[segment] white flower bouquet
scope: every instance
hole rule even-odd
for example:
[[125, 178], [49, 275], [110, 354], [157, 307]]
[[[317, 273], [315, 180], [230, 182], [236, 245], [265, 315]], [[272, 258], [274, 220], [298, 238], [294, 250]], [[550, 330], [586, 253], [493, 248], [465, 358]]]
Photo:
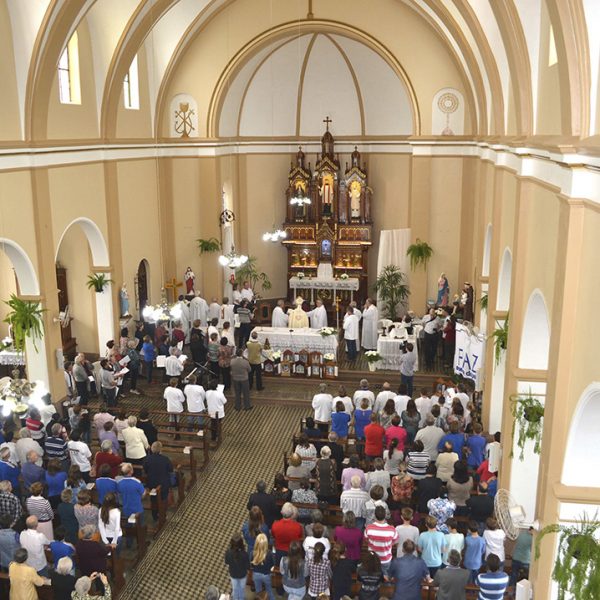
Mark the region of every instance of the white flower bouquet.
[[377, 350], [372, 350], [370, 351], [366, 351], [364, 355], [368, 363], [374, 363], [379, 361], [382, 360], [382, 357]]
[[277, 361], [281, 359], [281, 351], [274, 351], [272, 354], [272, 359], [273, 361]]
[[305, 276], [304, 272], [298, 272], [297, 274], [297, 278], [299, 279], [303, 279]]
[[337, 333], [335, 329], [331, 327], [324, 327], [320, 329], [319, 329], [318, 333], [323, 337], [327, 337], [333, 335]]
[[326, 361], [331, 361], [335, 360], [335, 355], [332, 353], [326, 353], [323, 355], [323, 359]]
[[346, 273], [344, 273], [340, 275], [340, 279], [342, 280], [346, 280], [349, 279], [349, 275]]

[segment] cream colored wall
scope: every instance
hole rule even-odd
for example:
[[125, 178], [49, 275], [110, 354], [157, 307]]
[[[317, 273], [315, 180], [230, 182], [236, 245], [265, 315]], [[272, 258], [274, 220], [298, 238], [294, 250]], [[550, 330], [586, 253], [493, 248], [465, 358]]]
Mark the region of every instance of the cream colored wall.
[[148, 63], [144, 45], [143, 44], [138, 54], [139, 93], [140, 97], [140, 108], [137, 110], [124, 108], [124, 96], [122, 87], [117, 116], [117, 124], [116, 133], [118, 138], [126, 139], [137, 138], [153, 138], [152, 118], [148, 80]]
[[[130, 310], [132, 314], [135, 306], [135, 289], [134, 280], [141, 260], [146, 259], [149, 264], [149, 278], [148, 285], [149, 299], [151, 303], [159, 301], [162, 282], [162, 257], [160, 239], [158, 195], [156, 172], [156, 163], [153, 159], [142, 161], [121, 161], [117, 166], [120, 227], [120, 234], [122, 242], [122, 268], [130, 299]], [[119, 289], [122, 282], [118, 281], [116, 285]]]
[[92, 52], [89, 30], [84, 20], [77, 29], [79, 50], [79, 64], [81, 88], [81, 104], [60, 104], [57, 73], [55, 73], [49, 99], [48, 107], [47, 138], [51, 140], [70, 139], [89, 139], [98, 137], [99, 131], [96, 106], [95, 85]]
[[76, 338], [78, 351], [99, 353], [97, 334], [94, 291], [87, 288], [86, 284], [87, 278], [91, 271], [91, 260], [88, 243], [83, 231], [78, 225], [69, 229], [62, 240], [59, 250], [57, 259], [61, 266], [67, 270], [66, 274], [70, 311], [73, 317], [71, 324], [72, 336]]
[[500, 225], [497, 228], [497, 235], [499, 235], [499, 246], [500, 250], [499, 259], [499, 267], [501, 263], [505, 248], [508, 247], [514, 255], [515, 218], [516, 214], [517, 190], [517, 182], [515, 174], [504, 169], [498, 169], [496, 173], [496, 194], [499, 194], [499, 201], [502, 207], [501, 212], [501, 221], [494, 225], [496, 234], [496, 225]]
[[[370, 4], [368, 12], [362, 0], [345, 0], [342, 13], [338, 2], [319, 2], [314, 5], [315, 17], [349, 24], [372, 35], [388, 48], [402, 65], [413, 85], [421, 109], [422, 131], [426, 134], [431, 132], [431, 102], [435, 93], [444, 87], [454, 87], [467, 96], [459, 71], [435, 32], [412, 10], [396, 0], [381, 0]], [[277, 25], [297, 19], [306, 6], [298, 2], [272, 2], [268, 0], [238, 0], [220, 12], [186, 50], [166, 89], [166, 99], [183, 92], [191, 94], [198, 101], [199, 136], [206, 136], [207, 113], [213, 89], [226, 65], [241, 48], [256, 36]], [[161, 136], [169, 136], [169, 101], [164, 103]], [[465, 120], [465, 132], [472, 131], [472, 118], [467, 108]], [[413, 51], [418, 46], [419, 52]]]
[[21, 136], [21, 132], [16, 81], [16, 75], [14, 59], [14, 52], [12, 42], [12, 29], [10, 25], [10, 19], [5, 0], [0, 0], [0, 55], [2, 59], [0, 63], [0, 78], [3, 88], [0, 97], [0, 140], [18, 140]]
[[11, 294], [17, 294], [17, 289], [15, 273], [10, 260], [6, 254], [2, 251], [0, 245], [0, 339], [4, 338], [8, 333], [8, 324], [4, 323], [5, 318], [10, 309], [4, 302], [10, 298]]

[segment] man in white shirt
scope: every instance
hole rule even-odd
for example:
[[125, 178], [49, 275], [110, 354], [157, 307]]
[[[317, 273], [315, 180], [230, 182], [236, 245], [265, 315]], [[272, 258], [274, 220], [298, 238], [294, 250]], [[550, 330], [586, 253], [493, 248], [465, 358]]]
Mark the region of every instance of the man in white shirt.
[[[187, 401], [187, 411], [190, 413], [200, 413], [205, 411], [205, 391], [203, 386], [197, 384], [197, 376], [193, 374], [186, 377], [188, 382], [184, 388], [183, 392]], [[191, 424], [195, 422], [200, 426], [202, 424], [202, 417], [198, 416], [190, 416], [187, 421]]]
[[359, 321], [362, 317], [362, 313], [357, 307], [357, 303], [356, 301], [352, 301], [350, 304], [354, 314], [359, 318]]
[[338, 395], [332, 399], [332, 412], [334, 412], [338, 401], [340, 401], [344, 404], [345, 412], [351, 416], [354, 409], [354, 405], [351, 398], [347, 394], [346, 389], [342, 384], [338, 389]]
[[206, 327], [207, 323], [208, 315], [208, 305], [206, 301], [201, 297], [201, 292], [197, 291], [195, 297], [191, 300], [190, 305], [190, 318], [192, 322], [195, 320], [200, 320], [202, 327]]
[[79, 466], [83, 478], [86, 483], [89, 483], [91, 467], [90, 459], [92, 455], [90, 449], [84, 442], [80, 441], [80, 432], [77, 430], [72, 431], [70, 436], [71, 438], [67, 445], [71, 462], [71, 464]]
[[398, 390], [398, 395], [396, 395], [395, 400], [396, 413], [400, 416], [407, 407], [407, 404], [411, 397], [408, 393], [408, 388], [405, 383], [401, 383]]
[[413, 385], [414, 373], [416, 369], [417, 357], [416, 351], [413, 344], [408, 341], [404, 346], [399, 361], [401, 380], [407, 387], [408, 395], [412, 397], [413, 391]]
[[371, 299], [372, 298], [367, 298], [362, 316], [362, 347], [366, 350], [375, 350], [377, 347], [377, 340], [378, 336], [377, 332], [378, 310]]
[[288, 326], [289, 316], [284, 312], [285, 303], [283, 299], [279, 299], [277, 304], [272, 313], [272, 327], [281, 327], [285, 328]]
[[241, 293], [241, 298], [244, 299], [248, 300], [248, 302], [252, 302], [254, 299], [254, 293], [248, 281], [244, 281], [243, 283], [243, 287], [240, 293]]
[[167, 411], [169, 414], [169, 422], [179, 423], [179, 418], [178, 413], [183, 412], [183, 405], [186, 399], [183, 392], [177, 387], [179, 382], [178, 378], [171, 378], [168, 386], [164, 392], [163, 397], [167, 402]]
[[44, 454], [44, 450], [35, 440], [31, 439], [31, 432], [26, 428], [22, 428], [19, 433], [19, 438], [16, 442], [15, 445], [19, 463], [22, 465], [26, 464], [27, 460], [27, 454], [31, 451], [35, 451], [39, 458], [36, 462], [37, 466], [42, 466], [42, 458]]
[[460, 400], [464, 410], [466, 416], [468, 412], [467, 406], [470, 400], [465, 387], [463, 383], [459, 383], [457, 387], [457, 392], [454, 397], [458, 397]]
[[438, 454], [438, 446], [440, 441], [445, 434], [444, 430], [435, 426], [435, 418], [430, 414], [428, 414], [425, 419], [425, 427], [418, 431], [415, 437], [415, 441], [419, 440], [423, 443], [424, 449], [423, 451], [429, 455], [430, 461], [436, 461]]
[[438, 332], [443, 328], [443, 321], [436, 313], [435, 309], [430, 309], [428, 316], [423, 317], [424, 335], [424, 343], [425, 365], [428, 370], [433, 370], [439, 337]]
[[333, 403], [333, 399], [331, 394], [327, 393], [327, 384], [323, 383], [319, 385], [319, 392], [313, 396], [312, 403], [312, 407], [314, 410], [314, 417], [315, 421], [320, 422], [318, 426], [320, 429], [326, 432], [328, 429], [328, 423], [330, 423]]
[[21, 532], [19, 541], [22, 547], [26, 549], [28, 554], [26, 564], [34, 568], [38, 575], [45, 577], [48, 575], [48, 566], [45, 554], [44, 547], [49, 545], [50, 542], [45, 535], [37, 530], [38, 526], [38, 519], [34, 516], [29, 516], [26, 521], [26, 525], [27, 529]]
[[369, 385], [368, 380], [363, 378], [359, 383], [359, 389], [354, 392], [353, 397], [353, 402], [356, 409], [360, 408], [362, 398], [367, 398], [369, 402], [369, 409], [372, 409], [375, 402], [375, 397], [374, 392], [369, 390]]
[[177, 348], [171, 347], [169, 350], [170, 355], [165, 362], [165, 373], [168, 378], [179, 378], [184, 369], [184, 366], [177, 356]]
[[382, 390], [377, 396], [374, 404], [373, 411], [378, 414], [382, 411], [386, 404], [389, 399], [395, 399], [396, 394], [391, 390], [390, 382], [385, 381], [382, 386]]
[[419, 413], [421, 417], [419, 427], [423, 427], [425, 423], [425, 419], [428, 413], [430, 412], [432, 403], [430, 399], [427, 394], [428, 392], [427, 388], [421, 388], [421, 394], [415, 401], [416, 406]]
[[227, 399], [222, 392], [218, 391], [216, 382], [213, 381], [210, 385], [210, 389], [206, 390], [206, 399], [207, 411], [211, 419], [211, 440], [216, 442], [218, 435], [220, 421], [225, 417], [224, 406], [227, 402]]
[[346, 348], [348, 360], [353, 361], [355, 360], [358, 354], [357, 349], [357, 341], [359, 337], [359, 317], [354, 312], [353, 308], [349, 306], [343, 321], [344, 337], [346, 344]]
[[217, 318], [217, 323], [219, 322], [220, 314], [220, 310], [221, 306], [218, 302], [216, 297], [213, 297], [210, 305], [209, 306], [208, 316], [211, 321]]
[[320, 329], [328, 326], [327, 313], [325, 308], [321, 299], [317, 299], [315, 308], [307, 313], [310, 319], [310, 323], [311, 329]]

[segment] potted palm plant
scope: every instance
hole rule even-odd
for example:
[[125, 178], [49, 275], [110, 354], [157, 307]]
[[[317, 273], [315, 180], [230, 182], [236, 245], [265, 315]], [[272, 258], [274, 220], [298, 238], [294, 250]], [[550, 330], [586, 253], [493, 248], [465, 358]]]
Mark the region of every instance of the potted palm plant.
[[409, 246], [406, 253], [410, 260], [411, 270], [415, 271], [421, 264], [426, 271], [427, 264], [433, 253], [432, 247], [426, 242], [421, 241], [418, 237], [415, 242]]
[[406, 301], [410, 293], [409, 286], [405, 283], [406, 277], [398, 267], [394, 265], [386, 265], [377, 278], [373, 287], [379, 298], [385, 305], [385, 312], [391, 320], [396, 319], [398, 305]]
[[256, 285], [260, 282], [261, 290], [266, 291], [271, 289], [272, 285], [266, 273], [259, 270], [256, 257], [250, 256], [246, 262], [235, 271], [235, 280], [239, 282], [249, 281], [253, 290], [255, 290]]
[[545, 536], [549, 534], [559, 534], [558, 542], [559, 548], [556, 554], [552, 576], [553, 580], [558, 584], [558, 600], [564, 600], [568, 597], [578, 600], [600, 600], [600, 546], [598, 542], [598, 533], [600, 529], [600, 522], [597, 515], [591, 520], [584, 512], [582, 520], [572, 525], [554, 524], [548, 525], [542, 529], [536, 538], [535, 545], [535, 556], [537, 560], [540, 556], [540, 545]]
[[93, 273], [95, 274], [88, 275], [87, 285], [88, 289], [94, 289], [96, 293], [102, 293], [107, 284], [114, 282], [105, 275], [107, 274], [101, 273], [97, 274]]
[[11, 326], [14, 339], [14, 346], [16, 350], [22, 352], [25, 347], [26, 338], [31, 338], [37, 352], [36, 340], [43, 338], [43, 314], [46, 309], [42, 309], [39, 302], [28, 301], [20, 299], [15, 295], [11, 293], [11, 297], [8, 301], [4, 301], [11, 309], [3, 320]]

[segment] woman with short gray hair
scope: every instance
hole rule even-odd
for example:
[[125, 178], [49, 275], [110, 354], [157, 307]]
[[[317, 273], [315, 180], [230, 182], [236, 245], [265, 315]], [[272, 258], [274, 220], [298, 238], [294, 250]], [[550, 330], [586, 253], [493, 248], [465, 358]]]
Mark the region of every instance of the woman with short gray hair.
[[[84, 576], [78, 579], [75, 584], [75, 590], [71, 595], [72, 600], [111, 600], [111, 590], [106, 576], [102, 573], [98, 573], [94, 572], [90, 577]], [[100, 596], [93, 596], [89, 594], [91, 588], [92, 580], [99, 580], [104, 588], [104, 595]]]
[[132, 415], [127, 418], [128, 427], [122, 430], [122, 436], [125, 443], [125, 454], [128, 461], [134, 464], [142, 464], [146, 456], [146, 452], [149, 448], [149, 443], [143, 430], [137, 427], [137, 418]]
[[66, 556], [59, 559], [55, 571], [50, 571], [50, 577], [53, 596], [54, 600], [70, 600], [72, 592], [74, 591], [76, 579], [72, 573], [74, 572], [72, 559]]

